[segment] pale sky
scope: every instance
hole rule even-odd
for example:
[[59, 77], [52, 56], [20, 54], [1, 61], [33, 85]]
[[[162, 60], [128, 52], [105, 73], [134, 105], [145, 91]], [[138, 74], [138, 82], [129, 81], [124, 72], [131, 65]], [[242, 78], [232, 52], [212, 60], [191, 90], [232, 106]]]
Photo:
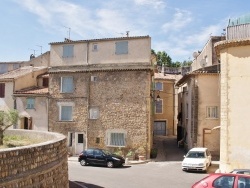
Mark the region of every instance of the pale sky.
[[0, 0], [0, 25], [1, 23], [0, 34], [1, 39], [0, 46], [0, 61], [3, 62], [29, 60], [30, 54], [40, 55], [40, 54], [50, 50], [50, 42], [60, 42], [69, 37], [70, 30], [70, 39], [75, 40], [82, 40], [121, 37], [128, 31], [130, 36], [142, 36], [149, 35], [151, 38], [151, 48], [156, 51], [164, 51], [175, 61], [192, 60], [192, 55], [194, 51], [201, 51], [210, 36], [220, 36], [228, 24], [229, 19], [235, 19], [246, 14], [250, 14], [250, 0]]

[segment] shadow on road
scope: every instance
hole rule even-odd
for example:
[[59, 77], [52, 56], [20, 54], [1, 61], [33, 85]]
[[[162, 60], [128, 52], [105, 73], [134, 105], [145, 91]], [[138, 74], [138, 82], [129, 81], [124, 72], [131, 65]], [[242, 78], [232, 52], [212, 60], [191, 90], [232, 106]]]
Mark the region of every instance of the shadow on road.
[[155, 162], [166, 161], [182, 161], [185, 154], [185, 152], [183, 148], [178, 148], [177, 142], [177, 138], [174, 136], [170, 137], [166, 136], [155, 136], [154, 139], [154, 148], [157, 148], [157, 155], [155, 159], [154, 160]]
[[86, 188], [84, 187], [89, 188], [104, 188], [104, 187], [92, 184], [84, 183], [85, 182], [73, 181], [69, 181], [69, 188]]

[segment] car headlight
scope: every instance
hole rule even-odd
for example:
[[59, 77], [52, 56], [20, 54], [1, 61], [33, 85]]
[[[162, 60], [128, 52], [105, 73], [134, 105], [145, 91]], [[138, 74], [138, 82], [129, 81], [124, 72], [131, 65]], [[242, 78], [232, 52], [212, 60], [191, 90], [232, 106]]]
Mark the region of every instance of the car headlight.
[[115, 158], [117, 157], [112, 157], [112, 159], [120, 161], [119, 160], [121, 159]]

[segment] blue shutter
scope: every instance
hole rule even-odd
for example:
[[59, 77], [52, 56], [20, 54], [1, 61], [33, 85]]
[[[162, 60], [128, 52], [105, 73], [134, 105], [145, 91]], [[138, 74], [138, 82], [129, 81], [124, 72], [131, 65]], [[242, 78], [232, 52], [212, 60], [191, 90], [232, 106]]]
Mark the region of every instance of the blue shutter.
[[116, 52], [115, 53], [119, 55], [120, 54], [128, 54], [128, 41], [119, 41], [121, 42], [116, 42]]
[[63, 47], [63, 58], [73, 57], [73, 52], [74, 46], [72, 45], [66, 45], [64, 46]]
[[59, 120], [66, 121], [71, 121], [72, 119], [72, 106], [61, 106], [61, 119]]
[[35, 99], [33, 98], [27, 98], [27, 107], [25, 108], [30, 109], [34, 109], [34, 105]]
[[64, 93], [72, 93], [73, 91], [73, 77], [62, 77], [62, 87], [61, 91]]

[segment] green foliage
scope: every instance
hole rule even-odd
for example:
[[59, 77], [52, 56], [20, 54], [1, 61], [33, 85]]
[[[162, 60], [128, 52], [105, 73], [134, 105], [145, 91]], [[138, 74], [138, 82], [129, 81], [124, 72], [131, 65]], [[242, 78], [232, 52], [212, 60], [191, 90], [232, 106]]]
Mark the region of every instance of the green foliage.
[[4, 131], [9, 127], [17, 123], [19, 117], [18, 116], [18, 111], [14, 110], [10, 110], [6, 112], [4, 111], [0, 111], [0, 145], [3, 145]]
[[158, 152], [157, 148], [152, 148], [150, 154], [150, 158], [156, 158]]
[[183, 62], [178, 61], [174, 62], [172, 60], [170, 56], [164, 51], [159, 51], [156, 53], [152, 48], [151, 50], [151, 54], [152, 54], [156, 55], [157, 59], [157, 64], [158, 66], [162, 66], [164, 65], [168, 67], [177, 67], [190, 66], [192, 63], [193, 62], [189, 60], [189, 61], [184, 60]]

